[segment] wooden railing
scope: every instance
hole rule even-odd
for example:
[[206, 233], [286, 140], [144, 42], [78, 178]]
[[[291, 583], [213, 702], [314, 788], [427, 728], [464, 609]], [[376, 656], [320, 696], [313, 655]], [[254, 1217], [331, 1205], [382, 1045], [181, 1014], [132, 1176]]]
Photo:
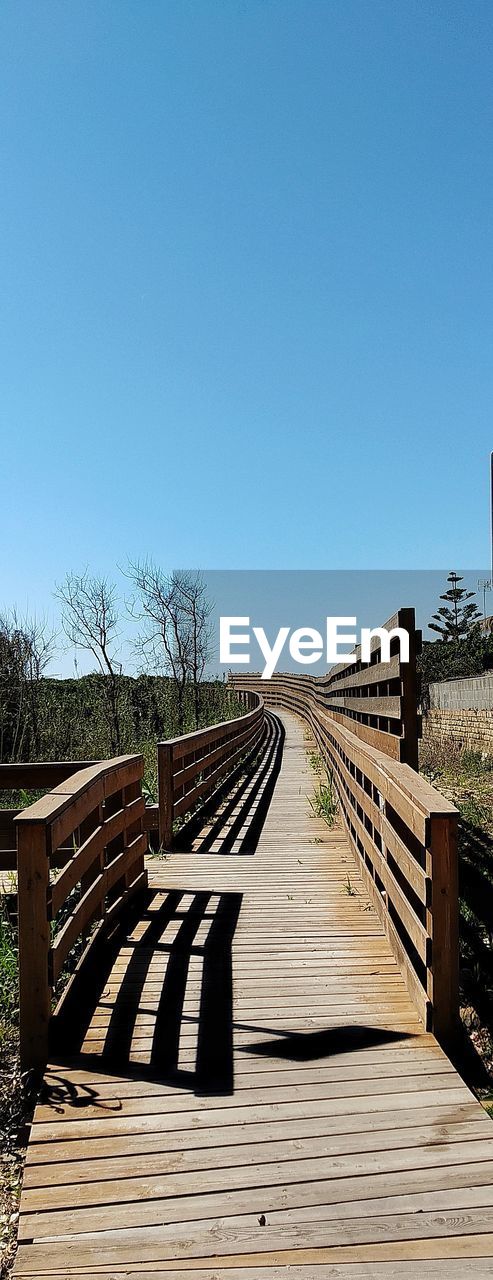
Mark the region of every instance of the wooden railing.
[[[140, 756], [125, 756], [79, 769], [14, 818], [17, 831], [21, 1062], [23, 1069], [43, 1066], [48, 1057], [48, 1036], [53, 993], [69, 955], [79, 939], [85, 940], [96, 923], [101, 929], [118, 913], [131, 896], [147, 884], [147, 875], [143, 864], [148, 841], [143, 829], [144, 801], [140, 792], [144, 761]], [[42, 785], [40, 772], [37, 785]]]
[[[89, 767], [98, 762], [94, 761], [84, 761], [74, 762], [67, 761], [63, 762], [22, 762], [11, 764], [0, 764], [0, 792], [50, 790], [75, 772]], [[21, 806], [14, 808], [0, 808], [0, 871], [16, 871], [17, 865], [16, 832], [15, 819], [21, 810]]]
[[[349, 839], [361, 870], [368, 894], [381, 920], [425, 1028], [433, 1030], [442, 1043], [451, 1043], [458, 1029], [458, 919], [457, 810], [401, 758], [414, 758], [417, 748], [416, 696], [412, 706], [412, 689], [417, 687], [415, 656], [418, 646], [411, 645], [411, 670], [406, 674], [407, 687], [396, 692], [396, 682], [402, 682], [401, 665], [392, 653], [390, 663], [382, 664], [377, 651], [371, 665], [345, 668], [331, 672], [322, 682], [304, 676], [278, 675], [265, 682], [257, 675], [231, 675], [234, 688], [260, 689], [268, 705], [284, 707], [303, 717], [309, 724], [328, 772], [332, 775]], [[357, 712], [355, 703], [369, 701], [366, 711]], [[350, 703], [342, 706], [338, 693]], [[370, 723], [373, 716], [378, 716], [378, 725]], [[357, 688], [369, 691], [356, 695]]]
[[159, 827], [159, 843], [163, 849], [170, 849], [173, 839], [173, 824], [188, 815], [226, 781], [239, 764], [258, 751], [266, 732], [263, 699], [259, 693], [246, 691], [239, 694], [246, 711], [242, 716], [158, 744], [158, 781], [159, 803], [146, 812], [146, 825], [149, 830]]
[[[383, 662], [379, 636], [371, 640], [371, 663], [362, 663], [360, 645], [355, 650], [356, 662], [343, 662], [321, 677], [290, 674], [283, 675], [283, 697], [301, 695], [303, 699], [310, 698], [311, 705], [330, 712], [335, 721], [348, 727], [362, 740], [397, 760], [418, 768], [418, 741], [421, 731], [421, 720], [418, 714], [419, 682], [416, 659], [421, 649], [421, 633], [415, 629], [415, 609], [402, 608], [384, 624], [383, 630], [404, 629], [409, 635], [409, 662], [402, 662], [397, 638], [392, 640], [390, 646], [390, 661]], [[266, 682], [258, 674], [231, 675], [236, 692], [240, 688], [269, 692], [269, 702], [275, 700], [276, 678]]]

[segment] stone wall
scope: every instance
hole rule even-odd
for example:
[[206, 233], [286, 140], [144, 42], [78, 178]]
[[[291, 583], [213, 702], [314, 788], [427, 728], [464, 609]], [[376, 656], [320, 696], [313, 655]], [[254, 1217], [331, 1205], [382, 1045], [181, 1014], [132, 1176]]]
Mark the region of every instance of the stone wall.
[[453, 740], [467, 749], [482, 751], [493, 755], [493, 709], [480, 710], [474, 709], [458, 709], [454, 710], [437, 708], [431, 708], [423, 718], [423, 742], [431, 739], [445, 741]]
[[478, 750], [493, 754], [493, 673], [486, 673], [482, 676], [432, 683], [429, 687], [430, 710], [423, 718], [423, 740], [431, 739], [444, 741], [451, 740], [468, 749]]

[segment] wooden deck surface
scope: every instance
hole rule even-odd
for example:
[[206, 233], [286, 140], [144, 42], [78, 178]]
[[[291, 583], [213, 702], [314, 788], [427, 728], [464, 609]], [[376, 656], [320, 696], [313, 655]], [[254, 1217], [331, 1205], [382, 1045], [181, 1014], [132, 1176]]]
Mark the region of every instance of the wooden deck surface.
[[423, 1032], [377, 918], [367, 901], [345, 835], [312, 815], [308, 799], [314, 784], [299, 721], [282, 712], [286, 734], [280, 770], [262, 831], [249, 824], [277, 774], [277, 758], [236, 804], [232, 800], [193, 851], [149, 861], [151, 888], [145, 911], [94, 967], [91, 993], [80, 999], [73, 1042], [65, 1040], [46, 1074], [45, 1095], [35, 1111], [22, 1196], [17, 1276], [102, 1277], [148, 1280], [163, 1273], [191, 1280], [312, 1280], [431, 1276], [460, 1277], [493, 1275], [493, 1127], [434, 1039]]

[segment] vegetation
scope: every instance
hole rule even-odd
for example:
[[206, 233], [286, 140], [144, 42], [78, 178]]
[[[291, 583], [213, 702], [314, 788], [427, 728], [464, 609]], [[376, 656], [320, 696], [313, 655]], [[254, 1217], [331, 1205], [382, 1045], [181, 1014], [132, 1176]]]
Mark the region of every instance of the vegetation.
[[22, 1154], [20, 1136], [24, 1120], [30, 1101], [28, 1082], [21, 1079], [18, 1056], [18, 1003], [17, 958], [15, 931], [9, 917], [5, 898], [0, 896], [0, 1130], [1, 1154], [0, 1201], [0, 1219], [2, 1254], [5, 1267], [13, 1260], [17, 1224], [22, 1164]]
[[175, 571], [170, 577], [150, 559], [130, 565], [129, 574], [136, 591], [136, 596], [129, 606], [131, 615], [141, 623], [141, 631], [136, 643], [136, 651], [146, 666], [150, 661], [154, 669], [170, 675], [176, 692], [178, 734], [183, 733], [185, 724], [185, 701], [187, 686], [191, 682], [193, 696], [194, 728], [200, 724], [200, 687], [207, 661], [210, 655], [210, 639], [209, 618], [212, 607], [206, 596], [204, 583], [200, 574], [186, 571]]
[[[36, 759], [94, 759], [109, 758], [114, 754], [112, 728], [108, 713], [108, 698], [104, 676], [95, 673], [75, 679], [62, 680], [45, 677], [39, 682], [36, 692], [37, 720], [36, 736], [32, 733], [29, 709], [25, 710], [22, 736], [18, 735], [10, 751], [4, 751], [3, 762]], [[178, 711], [176, 690], [172, 680], [166, 677], [142, 675], [137, 677], [119, 676], [119, 723], [120, 747], [123, 752], [141, 750], [148, 758], [150, 750], [154, 751], [158, 739], [178, 734]], [[227, 719], [240, 713], [239, 705], [229, 686], [220, 679], [201, 683], [200, 725]], [[183, 701], [183, 718], [184, 732], [195, 728], [194, 689], [188, 684]]]
[[423, 648], [418, 662], [422, 683], [422, 700], [425, 710], [428, 703], [428, 689], [430, 682], [479, 675], [493, 666], [493, 636], [482, 632], [477, 624], [471, 628], [467, 639], [453, 641], [445, 641], [423, 642]]
[[54, 636], [45, 622], [34, 617], [21, 619], [15, 610], [0, 615], [0, 761], [22, 759], [26, 749], [35, 754], [40, 750], [38, 693], [40, 682], [54, 652]]
[[335, 789], [332, 771], [326, 769], [320, 756], [315, 752], [309, 752], [309, 760], [317, 778], [317, 782], [313, 794], [309, 799], [310, 805], [314, 816], [322, 818], [331, 827], [334, 823], [338, 809], [337, 793]]
[[458, 584], [464, 579], [453, 570], [448, 576], [447, 581], [450, 585], [448, 590], [439, 598], [445, 602], [433, 616], [433, 620], [429, 624], [430, 629], [439, 633], [445, 641], [458, 641], [467, 637], [472, 625], [479, 620], [481, 615], [475, 603], [470, 603], [476, 593], [467, 590]]
[[[54, 592], [61, 604], [63, 633], [74, 651], [75, 670], [80, 650], [93, 656], [95, 673], [73, 680], [48, 679], [45, 672], [56, 651], [56, 638], [45, 622], [34, 618], [20, 618], [15, 610], [0, 616], [0, 761], [100, 758], [135, 750], [146, 750], [146, 744], [238, 713], [238, 704], [220, 681], [206, 681], [204, 676], [211, 649], [209, 617], [212, 609], [201, 574], [181, 571], [168, 575], [150, 559], [130, 564], [127, 575], [134, 589], [134, 596], [123, 606], [114, 583], [87, 570], [69, 573]], [[133, 646], [142, 673], [135, 677], [124, 676], [119, 655], [124, 612], [140, 624]]]
[[108, 714], [108, 723], [111, 740], [111, 755], [121, 754], [122, 744], [120, 718], [120, 688], [121, 666], [116, 657], [118, 614], [116, 586], [103, 577], [91, 577], [86, 569], [82, 574], [69, 573], [62, 585], [57, 588], [56, 594], [62, 605], [62, 623], [66, 636], [75, 649], [79, 647], [92, 654], [102, 675], [106, 677], [101, 687], [106, 699]]
[[470, 602], [474, 594], [457, 585], [463, 580], [455, 573], [451, 573], [447, 580], [452, 586], [440, 597], [446, 604], [438, 609], [429, 625], [430, 629], [439, 633], [440, 639], [433, 641], [424, 641], [422, 652], [418, 661], [418, 668], [421, 674], [423, 710], [427, 709], [429, 701], [429, 684], [435, 681], [469, 677], [481, 674], [493, 666], [493, 635], [483, 632], [479, 624], [480, 614], [475, 603]]
[[[156, 798], [155, 742], [241, 713], [238, 701], [222, 680], [204, 680], [210, 649], [209, 617], [212, 609], [201, 574], [182, 571], [168, 575], [149, 559], [130, 565], [128, 572], [135, 594], [123, 607], [115, 583], [87, 571], [69, 573], [55, 591], [61, 604], [63, 632], [74, 652], [75, 669], [80, 649], [93, 657], [96, 671], [86, 676], [62, 680], [47, 677], [46, 669], [55, 652], [56, 639], [43, 621], [19, 617], [15, 611], [0, 615], [0, 762], [67, 759], [101, 759], [125, 752], [142, 751], [146, 760], [145, 785], [149, 798]], [[123, 674], [119, 651], [124, 606], [131, 618], [138, 620], [140, 630], [133, 647], [143, 671], [134, 677]]]

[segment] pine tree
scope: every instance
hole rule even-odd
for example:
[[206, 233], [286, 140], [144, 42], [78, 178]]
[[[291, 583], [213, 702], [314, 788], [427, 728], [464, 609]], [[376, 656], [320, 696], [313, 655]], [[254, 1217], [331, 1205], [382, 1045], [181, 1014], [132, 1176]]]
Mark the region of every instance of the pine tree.
[[434, 621], [429, 622], [429, 629], [438, 632], [445, 641], [461, 640], [467, 636], [471, 628], [481, 616], [475, 603], [465, 603], [471, 600], [475, 593], [459, 586], [464, 578], [452, 571], [447, 578], [447, 582], [451, 584], [447, 591], [439, 598], [446, 603], [433, 616]]

